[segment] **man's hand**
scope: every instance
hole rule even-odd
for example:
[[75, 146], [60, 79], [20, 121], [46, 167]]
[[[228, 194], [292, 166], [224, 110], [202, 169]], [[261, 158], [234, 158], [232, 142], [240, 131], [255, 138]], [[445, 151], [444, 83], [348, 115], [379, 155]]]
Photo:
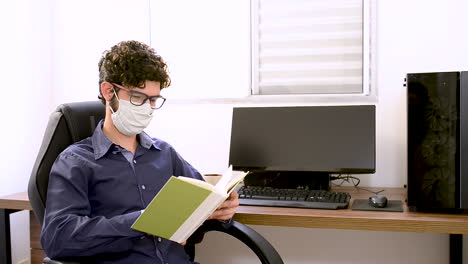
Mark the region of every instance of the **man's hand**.
[[236, 212], [239, 205], [238, 195], [236, 191], [232, 191], [229, 196], [217, 209], [207, 220], [215, 219], [222, 220], [228, 220], [232, 218]]

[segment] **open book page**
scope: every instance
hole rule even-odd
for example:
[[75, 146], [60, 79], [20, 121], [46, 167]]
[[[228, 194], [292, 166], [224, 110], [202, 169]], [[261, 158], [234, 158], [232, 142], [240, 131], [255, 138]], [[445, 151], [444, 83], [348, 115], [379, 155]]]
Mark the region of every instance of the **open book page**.
[[226, 192], [226, 187], [230, 180], [231, 180], [233, 172], [232, 167], [233, 166], [229, 166], [229, 167], [222, 175], [215, 186], [215, 188], [221, 191]]
[[230, 192], [238, 183], [242, 181], [247, 174], [248, 173], [240, 172], [234, 173], [231, 165], [222, 175], [220, 179], [216, 185], [215, 184], [215, 188], [223, 192], [224, 193], [230, 193]]
[[245, 178], [248, 173], [246, 172], [237, 172], [236, 174], [234, 171], [231, 179], [228, 183], [226, 187], [226, 192], [229, 193]]

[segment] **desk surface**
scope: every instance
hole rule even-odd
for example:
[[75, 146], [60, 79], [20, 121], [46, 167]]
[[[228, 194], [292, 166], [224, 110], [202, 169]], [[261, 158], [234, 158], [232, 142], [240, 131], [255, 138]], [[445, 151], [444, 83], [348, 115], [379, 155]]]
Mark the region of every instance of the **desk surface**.
[[[239, 206], [235, 219], [240, 222], [245, 224], [313, 228], [340, 229], [363, 230], [431, 233], [458, 234], [468, 234], [468, 215], [408, 212], [406, 204], [404, 202], [404, 212], [360, 211], [354, 211], [350, 209], [331, 210], [311, 209], [285, 208], [246, 206]], [[0, 197], [0, 208], [6, 209], [27, 210], [32, 209], [26, 192], [9, 195]], [[336, 190], [346, 191], [351, 193], [352, 197], [350, 204], [356, 199], [366, 199], [373, 194], [363, 190], [358, 190], [352, 187], [342, 187]], [[387, 188], [381, 194], [385, 195], [391, 200], [404, 200], [406, 191], [405, 189], [397, 188]]]
[[25, 210], [32, 210], [32, 208], [30, 204], [27, 192], [19, 192], [21, 193], [17, 193], [4, 196], [0, 196], [0, 208], [4, 209]]
[[[245, 224], [297, 227], [315, 228], [336, 229], [366, 230], [379, 231], [415, 232], [426, 233], [463, 234], [468, 234], [468, 215], [409, 212], [405, 202], [403, 204], [404, 212], [362, 211], [354, 211], [350, 209], [331, 210], [313, 209], [284, 208], [240, 206], [235, 217], [236, 220]], [[352, 187], [341, 187], [334, 190], [350, 192], [352, 198], [349, 205], [352, 205], [354, 199], [367, 199], [372, 193]], [[385, 191], [380, 193], [388, 197], [389, 200], [400, 200], [404, 201], [406, 196], [406, 189], [400, 188], [385, 188]], [[382, 188], [369, 188], [374, 191], [378, 190], [382, 190]]]

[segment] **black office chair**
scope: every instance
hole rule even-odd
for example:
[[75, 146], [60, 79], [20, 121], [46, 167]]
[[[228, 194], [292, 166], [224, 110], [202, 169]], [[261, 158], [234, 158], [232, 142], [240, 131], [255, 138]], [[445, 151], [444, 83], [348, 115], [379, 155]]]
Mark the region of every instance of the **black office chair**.
[[[105, 106], [99, 101], [91, 101], [87, 102], [82, 102], [63, 104], [57, 107], [56, 111], [51, 114], [37, 158], [33, 167], [28, 187], [28, 194], [34, 214], [41, 225], [43, 224], [44, 215], [47, 193], [47, 189], [50, 170], [57, 156], [68, 146], [87, 137], [91, 136], [99, 120], [103, 119], [105, 115]], [[247, 226], [235, 221], [230, 224], [226, 224], [221, 221], [213, 220], [209, 220], [196, 231], [200, 234], [211, 231], [216, 231], [223, 232], [236, 238], [244, 243], [256, 254], [263, 264], [283, 264], [281, 257], [268, 241], [255, 231]], [[80, 264], [80, 259], [54, 260], [46, 257], [43, 262], [47, 264]], [[186, 250], [193, 261], [196, 247], [191, 243], [187, 243]]]

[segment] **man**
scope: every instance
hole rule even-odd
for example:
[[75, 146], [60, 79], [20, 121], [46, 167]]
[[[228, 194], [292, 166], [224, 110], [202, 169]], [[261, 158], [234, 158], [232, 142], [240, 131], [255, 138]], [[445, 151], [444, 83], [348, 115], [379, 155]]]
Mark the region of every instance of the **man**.
[[[187, 162], [167, 143], [161, 140], [149, 137], [143, 130], [147, 127], [153, 116], [153, 111], [160, 108], [166, 99], [160, 95], [161, 89], [169, 87], [170, 81], [166, 64], [148, 45], [135, 41], [125, 41], [116, 45], [104, 53], [99, 63], [100, 81], [100, 98], [106, 107], [105, 119], [101, 120], [92, 136], [69, 147], [60, 154], [51, 169], [45, 215], [41, 238], [42, 247], [50, 258], [90, 257], [88, 263], [174, 263], [178, 264], [191, 263], [181, 244], [133, 230], [130, 227], [153, 198], [172, 175], [202, 179], [201, 174]], [[234, 192], [208, 219], [230, 220], [235, 213], [238, 205], [238, 195]]]

